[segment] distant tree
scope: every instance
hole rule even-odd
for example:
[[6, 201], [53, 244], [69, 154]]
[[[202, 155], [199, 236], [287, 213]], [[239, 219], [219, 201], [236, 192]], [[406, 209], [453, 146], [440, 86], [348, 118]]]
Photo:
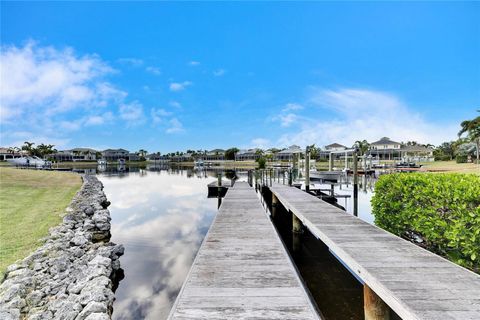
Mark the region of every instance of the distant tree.
[[310, 158], [315, 159], [317, 159], [319, 156], [320, 148], [316, 147], [315, 144], [311, 144], [313, 145], [307, 146], [307, 148], [310, 152]]
[[235, 147], [228, 149], [225, 152], [225, 159], [228, 160], [234, 160], [235, 158], [235, 154], [238, 153], [239, 149]]
[[32, 146], [36, 143], [25, 141], [23, 146], [20, 148], [25, 151], [30, 155], [33, 155], [33, 151], [34, 147]]
[[145, 158], [148, 152], [148, 151], [144, 149], [140, 149], [137, 153], [139, 156]]
[[452, 141], [448, 142], [444, 142], [436, 148], [435, 148], [434, 152], [434, 156], [436, 159], [443, 160], [452, 160], [455, 156], [457, 146], [456, 142]]
[[365, 155], [369, 149], [370, 147], [370, 142], [369, 144], [367, 140], [361, 140], [363, 141], [358, 140], [354, 143], [353, 148], [358, 148], [360, 155]]
[[259, 155], [263, 155], [264, 153], [264, 151], [263, 150], [259, 148], [259, 150], [258, 148], [255, 152], [255, 154]]
[[[474, 142], [476, 145], [476, 150], [477, 164], [480, 160], [480, 116], [477, 116], [477, 117], [471, 120], [467, 120], [463, 121], [460, 125], [461, 126], [461, 130], [459, 131], [458, 136], [460, 137], [465, 133], [467, 133], [467, 137], [469, 141]], [[480, 112], [480, 109], [476, 111]]]
[[261, 169], [265, 169], [266, 165], [266, 159], [262, 156], [255, 160], [258, 164], [258, 168]]
[[40, 157], [46, 157], [51, 154], [56, 153], [57, 151], [54, 147], [54, 145], [48, 144], [43, 144], [43, 143], [34, 148], [33, 149], [33, 154]]

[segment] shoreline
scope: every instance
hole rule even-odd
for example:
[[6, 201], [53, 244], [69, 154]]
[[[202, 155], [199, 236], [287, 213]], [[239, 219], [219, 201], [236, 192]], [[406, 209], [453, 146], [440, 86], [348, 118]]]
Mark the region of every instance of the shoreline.
[[61, 224], [50, 229], [49, 234], [45, 239], [45, 243], [25, 258], [9, 266], [0, 285], [0, 319], [51, 319], [55, 318], [98, 319], [110, 319], [113, 308], [114, 292], [119, 280], [123, 277], [123, 271], [120, 267], [119, 257], [125, 252], [123, 246], [110, 242], [110, 214], [107, 208], [110, 204], [103, 191], [103, 184], [94, 176], [84, 175], [82, 187], [71, 201]]

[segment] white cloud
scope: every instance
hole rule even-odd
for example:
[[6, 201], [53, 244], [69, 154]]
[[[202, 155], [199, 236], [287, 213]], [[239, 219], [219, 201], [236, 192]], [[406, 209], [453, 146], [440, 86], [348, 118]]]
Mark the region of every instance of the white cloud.
[[301, 105], [297, 103], [287, 103], [281, 110], [278, 115], [272, 117], [272, 121], [276, 121], [280, 122], [281, 126], [284, 127], [289, 127], [300, 120], [302, 117], [292, 111], [299, 111], [305, 108]]
[[256, 138], [251, 141], [250, 146], [253, 148], [258, 148], [265, 149], [269, 147], [271, 145], [270, 140], [263, 138]]
[[283, 109], [281, 109], [285, 112], [292, 111], [302, 110], [304, 107], [301, 105], [297, 103], [287, 103]]
[[188, 64], [191, 66], [196, 66], [200, 65], [200, 62], [196, 61], [190, 61]]
[[134, 102], [126, 104], [121, 104], [119, 108], [120, 116], [123, 120], [127, 121], [128, 125], [133, 125], [141, 123], [144, 121], [144, 116], [143, 107], [138, 101], [134, 101]]
[[116, 61], [122, 64], [125, 64], [136, 67], [142, 66], [144, 62], [143, 61], [142, 59], [132, 58], [121, 58]]
[[154, 74], [155, 75], [160, 75], [161, 73], [161, 72], [160, 68], [151, 66], [148, 66], [145, 70], [150, 73]]
[[284, 134], [278, 141], [283, 145], [296, 144], [305, 145], [315, 143], [321, 146], [334, 142], [338, 142], [347, 145], [352, 145], [354, 141], [366, 139], [371, 142], [385, 136], [397, 141], [414, 140], [423, 143], [429, 143], [438, 144], [456, 137], [457, 125], [439, 125], [428, 122], [421, 115], [414, 111], [396, 95], [380, 91], [361, 89], [350, 89], [328, 90], [313, 88], [309, 102], [321, 113], [325, 111], [334, 111], [335, 117], [331, 120], [326, 120], [321, 116], [302, 117], [302, 122], [298, 124], [298, 128], [295, 133]]
[[213, 70], [213, 75], [217, 77], [222, 76], [226, 73], [226, 70], [222, 69], [218, 69], [214, 71]]
[[184, 129], [182, 124], [177, 118], [173, 118], [169, 120], [170, 127], [165, 131], [168, 133], [179, 133], [184, 131]]
[[281, 114], [277, 117], [275, 119], [279, 121], [282, 127], [289, 127], [299, 119], [299, 118], [300, 117], [293, 113], [289, 113], [285, 114]]
[[175, 101], [171, 101], [170, 100], [169, 105], [176, 108], [181, 108], [182, 106], [179, 102]]
[[0, 90], [1, 110], [2, 121], [16, 120], [27, 112], [33, 112], [47, 114], [62, 112], [75, 108], [94, 108], [107, 104], [110, 100], [123, 97], [125, 93], [114, 88], [102, 79], [114, 71], [96, 55], [77, 56], [71, 47], [60, 50], [50, 47], [38, 47], [35, 42], [31, 41], [22, 47], [10, 46], [3, 46], [0, 58], [0, 77], [2, 85]]
[[151, 110], [151, 114], [152, 120], [154, 124], [158, 124], [164, 122], [165, 118], [171, 115], [172, 113], [167, 111], [164, 109], [158, 109], [152, 108]]
[[85, 121], [85, 125], [88, 126], [102, 125], [110, 122], [113, 121], [114, 117], [113, 113], [111, 112], [107, 112], [100, 115], [92, 115], [88, 117], [87, 118]]
[[174, 82], [170, 83], [169, 87], [170, 91], [174, 91], [175, 92], [184, 90], [187, 87], [193, 84], [189, 81], [185, 81], [180, 83], [178, 82]]

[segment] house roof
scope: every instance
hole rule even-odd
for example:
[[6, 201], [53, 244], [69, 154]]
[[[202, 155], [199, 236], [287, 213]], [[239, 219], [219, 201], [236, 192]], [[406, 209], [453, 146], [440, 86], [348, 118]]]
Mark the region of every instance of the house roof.
[[405, 145], [401, 147], [402, 152], [403, 151], [410, 152], [432, 152], [433, 150], [433, 148], [425, 147], [427, 146], [417, 145], [413, 145], [407, 146]]
[[347, 147], [338, 143], [333, 143], [329, 145], [324, 146], [326, 147], [324, 148], [339, 148], [337, 147], [347, 148]]
[[97, 151], [93, 149], [89, 148], [74, 148], [68, 151], [84, 152], [92, 152], [96, 153]]
[[107, 149], [102, 152], [120, 152], [127, 153], [130, 151], [123, 149]]
[[208, 152], [209, 153], [225, 153], [225, 150], [221, 149], [214, 149]]
[[279, 154], [287, 154], [302, 153], [305, 151], [300, 148], [300, 147], [296, 145], [293, 145], [279, 152], [277, 153]]
[[400, 144], [401, 146], [401, 143], [390, 140], [390, 138], [386, 137], [382, 137], [381, 139], [375, 142], [371, 143], [371, 145], [385, 145], [396, 144]]
[[237, 154], [237, 155], [248, 154], [254, 154], [260, 149], [256, 148], [252, 148], [254, 149], [242, 150], [240, 150]]

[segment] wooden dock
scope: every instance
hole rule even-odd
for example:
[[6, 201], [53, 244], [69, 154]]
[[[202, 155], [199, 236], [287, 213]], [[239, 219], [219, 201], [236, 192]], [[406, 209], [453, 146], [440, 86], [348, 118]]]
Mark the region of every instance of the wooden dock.
[[441, 319], [476, 320], [480, 319], [480, 276], [448, 261], [407, 241], [363, 221], [299, 189], [279, 184], [274, 184], [269, 187], [272, 194], [272, 203], [283, 205], [287, 210], [291, 210], [294, 228], [305, 227], [313, 234], [329, 247], [330, 251], [340, 259], [359, 278], [364, 282], [365, 319], [388, 319], [386, 304], [403, 319]]
[[261, 203], [253, 188], [244, 182], [237, 182], [227, 193], [217, 215], [210, 228], [201, 246], [188, 276], [169, 315], [169, 319], [320, 319], [306, 292], [289, 257]]

